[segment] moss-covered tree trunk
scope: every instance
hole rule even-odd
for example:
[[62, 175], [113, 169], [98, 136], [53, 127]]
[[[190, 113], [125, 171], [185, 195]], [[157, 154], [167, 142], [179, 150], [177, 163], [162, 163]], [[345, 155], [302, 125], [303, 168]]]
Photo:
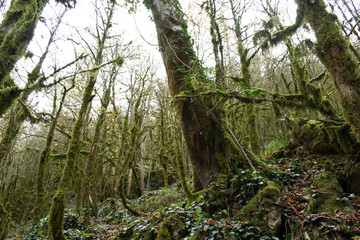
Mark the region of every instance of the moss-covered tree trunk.
[[55, 94], [54, 101], [54, 105], [53, 116], [48, 134], [46, 138], [46, 142], [45, 147], [40, 154], [39, 163], [36, 181], [36, 188], [35, 203], [33, 216], [33, 220], [36, 225], [38, 223], [44, 211], [44, 208], [46, 193], [44, 185], [46, 175], [45, 174], [46, 169], [51, 149], [51, 145], [53, 140], [54, 135], [56, 126], [61, 113], [62, 109], [67, 93], [72, 89], [74, 85], [68, 89], [65, 88], [57, 111], [56, 110], [56, 103], [57, 99]]
[[219, 25], [216, 20], [216, 15], [218, 11], [216, 7], [216, 3], [215, 0], [207, 0], [206, 3], [206, 10], [210, 18], [210, 27], [211, 41], [213, 46], [213, 50], [215, 61], [215, 83], [220, 86], [225, 87], [224, 62], [223, 59], [223, 49], [222, 38], [220, 29]]
[[[127, 202], [127, 201], [124, 189], [125, 187], [126, 173], [129, 171], [135, 160], [136, 154], [140, 148], [141, 128], [143, 121], [144, 113], [143, 108], [142, 110], [140, 106], [142, 102], [143, 91], [140, 95], [136, 101], [134, 107], [134, 119], [133, 126], [130, 132], [130, 148], [126, 155], [120, 174], [119, 186], [118, 191], [123, 204], [132, 214], [138, 215], [137, 211], [132, 208]], [[131, 177], [129, 173], [129, 177]]]
[[160, 121], [158, 126], [159, 132], [160, 143], [159, 158], [160, 164], [162, 167], [164, 180], [164, 184], [165, 188], [168, 188], [168, 170], [169, 160], [166, 151], [167, 145], [166, 147], [165, 141], [166, 129], [164, 125], [164, 119], [166, 116], [164, 110], [165, 112], [165, 107], [162, 101], [159, 96], [159, 105], [160, 109], [159, 116], [159, 121]]
[[[87, 218], [86, 219], [87, 225], [89, 222], [89, 216], [96, 216], [98, 212], [94, 212], [93, 201], [90, 191], [91, 191], [91, 185], [97, 180], [94, 179], [95, 161], [95, 156], [97, 152], [98, 147], [102, 129], [105, 119], [107, 110], [110, 100], [111, 83], [110, 82], [108, 88], [105, 90], [104, 95], [101, 101], [101, 111], [95, 126], [95, 130], [93, 140], [90, 149], [86, 164], [86, 168], [84, 177], [82, 181], [82, 204], [86, 211], [85, 213]], [[114, 74], [117, 71], [113, 71]], [[113, 78], [113, 76], [110, 77]]]
[[[112, 6], [109, 10], [107, 18], [103, 23], [104, 23], [103, 29], [101, 33], [103, 35], [98, 35], [98, 44], [95, 57], [94, 57], [93, 70], [89, 72], [89, 77], [87, 81], [77, 119], [72, 130], [72, 137], [67, 150], [65, 166], [63, 170], [59, 185], [55, 193], [50, 211], [49, 222], [49, 234], [51, 238], [59, 240], [65, 239], [63, 232], [63, 222], [65, 207], [65, 201], [72, 184], [73, 175], [75, 167], [80, 151], [80, 145], [81, 133], [86, 115], [89, 105], [93, 98], [92, 94], [99, 72], [99, 67], [103, 60], [103, 53], [105, 46], [105, 42], [108, 37], [108, 31], [112, 25], [111, 22], [115, 4], [113, 1]], [[124, 61], [117, 61], [120, 65]]]
[[[240, 57], [241, 68], [242, 78], [242, 82], [243, 86], [249, 89], [252, 87], [252, 76], [250, 70], [250, 65], [252, 60], [257, 52], [256, 50], [252, 55], [249, 56], [249, 49], [246, 49], [244, 45], [243, 34], [245, 30], [241, 29], [241, 20], [242, 16], [238, 16], [239, 14], [236, 9], [234, 5], [233, 1], [230, 1], [234, 24], [234, 29], [237, 41], [237, 50]], [[261, 150], [260, 141], [260, 136], [258, 118], [256, 106], [254, 103], [249, 103], [245, 105], [246, 123], [248, 129], [249, 147], [256, 155], [260, 155]]]
[[0, 142], [0, 166], [5, 158], [6, 158], [11, 146], [21, 127], [24, 122], [28, 116], [28, 110], [24, 104], [25, 104], [28, 98], [33, 91], [38, 89], [32, 87], [32, 85], [36, 83], [37, 80], [42, 81], [42, 79], [39, 79], [40, 75], [40, 71], [43, 63], [49, 51], [50, 46], [53, 42], [55, 34], [61, 22], [61, 17], [55, 27], [51, 32], [47, 45], [45, 50], [39, 59], [36, 65], [32, 71], [28, 75], [26, 86], [24, 91], [22, 91], [17, 103], [13, 105], [11, 113], [9, 115], [9, 120], [2, 138]]
[[129, 107], [124, 118], [122, 126], [121, 134], [121, 138], [118, 150], [118, 153], [115, 164], [115, 171], [112, 186], [112, 195], [116, 195], [118, 193], [119, 185], [119, 178], [121, 171], [121, 166], [123, 158], [125, 154], [125, 143], [128, 135], [129, 123], [129, 113], [130, 109]]
[[295, 0], [299, 7], [304, 9], [306, 18], [314, 31], [317, 39], [316, 50], [317, 55], [325, 66], [333, 78], [335, 87], [337, 88], [341, 104], [345, 118], [350, 124], [358, 142], [360, 142], [360, 75], [359, 62], [350, 48], [350, 44], [349, 43], [342, 34], [340, 26], [337, 24], [335, 15], [327, 12], [325, 2], [322, 0]]
[[0, 202], [0, 240], [4, 240], [6, 237], [8, 233], [9, 224], [11, 219], [9, 215], [1, 201]]
[[0, 26], [0, 105], [0, 114], [1, 116], [19, 95], [18, 87], [14, 84], [13, 80], [9, 77], [9, 73], [13, 70], [15, 64], [25, 53], [27, 47], [33, 36], [35, 28], [41, 13], [48, 0], [12, 0], [8, 9]]
[[160, 49], [167, 74], [170, 93], [174, 98], [174, 105], [181, 124], [184, 136], [195, 173], [201, 184], [200, 188], [208, 188], [210, 183], [225, 180], [229, 177], [230, 169], [230, 160], [233, 143], [229, 135], [224, 121], [225, 117], [223, 103], [222, 99], [214, 99], [214, 97], [197, 97], [196, 95], [201, 92], [207, 90], [205, 84], [207, 81], [203, 74], [202, 67], [196, 56], [188, 33], [187, 32], [187, 27], [181, 7], [177, 1], [155, 0], [145, 0], [144, 3], [151, 11], [155, 22]]

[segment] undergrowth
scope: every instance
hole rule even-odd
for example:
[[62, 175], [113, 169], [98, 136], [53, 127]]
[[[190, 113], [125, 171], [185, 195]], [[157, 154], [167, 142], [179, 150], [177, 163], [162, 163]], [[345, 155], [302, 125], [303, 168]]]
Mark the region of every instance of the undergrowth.
[[[268, 163], [268, 168], [255, 170], [243, 169], [238, 169], [231, 179], [227, 186], [217, 186], [220, 190], [220, 203], [205, 194], [197, 196], [196, 200], [189, 204], [186, 199], [180, 186], [176, 183], [167, 188], [146, 192], [143, 196], [129, 201], [136, 210], [143, 213], [139, 216], [133, 216], [123, 207], [121, 201], [115, 198], [110, 198], [101, 203], [97, 218], [92, 218], [88, 226], [84, 225], [85, 220], [71, 209], [67, 209], [64, 218], [64, 234], [69, 239], [156, 239], [161, 235], [166, 236], [170, 239], [181, 239], [190, 240], [205, 239], [209, 240], [224, 239], [260, 239], [265, 240], [288, 239], [302, 239], [306, 236], [315, 233], [324, 237], [335, 236], [346, 236], [341, 239], [356, 239], [356, 234], [360, 235], [360, 197], [347, 192], [336, 200], [353, 206], [354, 211], [350, 214], [345, 213], [340, 209], [332, 212], [322, 212], [315, 214], [307, 213], [310, 198], [316, 198], [325, 194], [312, 186], [313, 179], [324, 171], [324, 158], [320, 156], [307, 156], [299, 148], [292, 157], [272, 157], [264, 160]], [[270, 233], [263, 230], [251, 219], [247, 221], [234, 218], [235, 214], [255, 196], [257, 192], [265, 187], [270, 182], [274, 182], [280, 187], [284, 194], [279, 203], [281, 207], [284, 220], [282, 233]], [[37, 226], [28, 225], [12, 234], [10, 239], [47, 239], [47, 217], [44, 217]], [[342, 165], [334, 165], [337, 172], [345, 167]], [[170, 231], [164, 233], [164, 223]], [[174, 229], [178, 231], [176, 236], [171, 235]]]

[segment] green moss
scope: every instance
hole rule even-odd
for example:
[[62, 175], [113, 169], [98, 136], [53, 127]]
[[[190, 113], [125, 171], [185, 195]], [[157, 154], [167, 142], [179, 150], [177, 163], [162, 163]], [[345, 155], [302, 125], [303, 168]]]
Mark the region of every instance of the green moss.
[[261, 152], [260, 141], [260, 135], [258, 127], [258, 119], [257, 112], [255, 104], [247, 104], [245, 108], [247, 120], [248, 133], [249, 141], [249, 147], [252, 152], [256, 155], [259, 156]]
[[181, 219], [180, 219], [178, 214], [177, 213], [169, 216], [164, 219], [160, 227], [159, 232], [156, 238], [156, 240], [180, 240], [184, 238], [187, 234], [187, 229], [185, 225]]
[[51, 206], [49, 218], [49, 235], [50, 235], [52, 239], [63, 240], [67, 239], [66, 238], [63, 234], [63, 222], [65, 206], [65, 200], [67, 193], [66, 191], [62, 190], [57, 190], [53, 198], [52, 206]]
[[354, 135], [351, 133], [351, 129], [349, 125], [345, 123], [342, 124], [334, 125], [327, 126], [325, 129], [326, 132], [329, 136], [331, 141], [336, 141], [343, 152], [348, 154], [355, 153], [358, 151], [360, 145], [357, 142]]
[[51, 154], [50, 157], [52, 160], [61, 160], [66, 159], [67, 154], [65, 153], [62, 153], [58, 154]]
[[194, 236], [191, 237], [190, 240], [201, 240], [205, 238], [201, 232], [199, 231], [197, 231]]
[[2, 202], [0, 200], [0, 239], [5, 239], [8, 233], [9, 226], [11, 219], [4, 206]]
[[172, 239], [167, 227], [163, 224], [162, 224], [159, 230], [158, 235], [157, 234], [156, 240], [172, 240]]
[[124, 59], [123, 58], [119, 56], [119, 57], [115, 59], [116, 66], [117, 64], [119, 68], [120, 67], [123, 65], [124, 61]]
[[309, 198], [308, 203], [309, 201], [308, 206], [306, 212], [309, 214], [315, 213], [317, 210], [316, 211], [317, 206], [317, 202], [316, 199], [312, 198]]
[[17, 86], [13, 86], [11, 87], [0, 89], [0, 116], [2, 116], [11, 106], [16, 98], [20, 95], [21, 91]]
[[350, 207], [345, 204], [345, 210], [344, 208], [344, 204], [338, 200], [343, 196], [344, 192], [342, 188], [337, 179], [336, 175], [331, 172], [327, 171], [320, 174], [314, 179], [313, 184], [316, 189], [321, 192], [311, 199], [307, 211], [309, 213], [332, 212], [338, 209], [344, 209], [345, 212], [349, 211]]
[[2, 29], [7, 29], [0, 34], [1, 37], [0, 42], [0, 57], [2, 60], [0, 64], [0, 85], [3, 84], [5, 79], [13, 68], [18, 59], [24, 55], [27, 46], [33, 36], [36, 24], [47, 1], [39, 0], [31, 0], [27, 1], [21, 0], [13, 0], [11, 3], [9, 8], [4, 17], [2, 24]]
[[304, 146], [307, 150], [319, 153], [355, 153], [359, 147], [359, 145], [351, 134], [349, 126], [345, 122], [339, 121], [326, 121], [306, 120], [300, 119], [296, 124], [296, 126], [293, 131], [293, 135], [300, 145]]
[[295, 218], [292, 222], [290, 226], [290, 232], [292, 233], [287, 235], [289, 236], [286, 236], [286, 240], [290, 240], [293, 239], [293, 236], [299, 236], [301, 234], [302, 224], [300, 220]]
[[246, 206], [241, 209], [235, 216], [236, 219], [240, 219], [244, 221], [251, 221], [255, 225], [259, 227], [263, 230], [267, 232], [273, 231], [277, 231], [281, 224], [281, 211], [277, 204], [281, 195], [279, 188], [272, 182], [268, 182], [268, 186], [261, 190], [248, 202]]
[[327, 160], [324, 165], [325, 169], [326, 172], [330, 172], [334, 173], [335, 172], [335, 168], [331, 161], [329, 160]]
[[356, 57], [351, 51], [349, 42], [345, 38], [342, 33], [341, 28], [338, 24], [335, 15], [327, 12], [325, 3], [323, 0], [319, 0], [312, 4], [306, 1], [298, 1], [298, 6], [305, 6], [305, 14], [307, 19], [315, 33], [317, 39], [316, 50], [317, 55], [325, 66], [332, 76], [335, 84], [334, 84], [339, 93], [341, 106], [342, 106], [345, 118], [350, 124], [357, 141], [360, 142], [360, 111], [353, 111], [360, 108], [360, 94], [359, 90], [360, 76], [360, 71]]
[[269, 204], [274, 203], [280, 198], [281, 194], [279, 188], [273, 184], [270, 184], [270, 185], [266, 187], [262, 190], [259, 192], [259, 196], [263, 204]]

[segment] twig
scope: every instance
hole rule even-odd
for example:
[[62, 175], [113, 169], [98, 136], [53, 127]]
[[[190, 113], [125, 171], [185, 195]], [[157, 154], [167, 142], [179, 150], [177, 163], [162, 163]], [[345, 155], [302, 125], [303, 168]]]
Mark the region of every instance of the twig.
[[242, 153], [246, 159], [248, 163], [252, 169], [252, 170], [256, 171], [256, 170], [252, 164], [251, 161], [247, 155], [243, 147], [237, 139], [229, 127], [228, 126], [228, 131], [229, 131], [236, 144], [240, 149]]

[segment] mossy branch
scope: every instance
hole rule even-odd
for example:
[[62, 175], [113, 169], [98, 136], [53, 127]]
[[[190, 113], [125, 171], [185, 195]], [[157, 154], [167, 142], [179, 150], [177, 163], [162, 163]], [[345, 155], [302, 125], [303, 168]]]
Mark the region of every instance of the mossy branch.
[[320, 81], [326, 77], [326, 70], [323, 71], [323, 72], [311, 79], [310, 80], [309, 82], [311, 83], [315, 82]]
[[255, 44], [259, 44], [259, 40], [261, 39], [265, 39], [265, 41], [261, 44], [263, 49], [267, 49], [271, 46], [275, 46], [289, 37], [295, 33], [301, 25], [305, 16], [304, 6], [303, 5], [299, 5], [295, 22], [293, 25], [288, 26], [283, 29], [278, 31], [273, 34], [270, 33], [267, 29], [261, 30], [255, 33], [253, 40]]
[[237, 139], [229, 127], [228, 130], [230, 134], [237, 146], [241, 151], [241, 153], [242, 153], [244, 157], [247, 161], [252, 170], [256, 171], [256, 170], [251, 162], [250, 158], [248, 156], [245, 151], [243, 146], [241, 144]]

